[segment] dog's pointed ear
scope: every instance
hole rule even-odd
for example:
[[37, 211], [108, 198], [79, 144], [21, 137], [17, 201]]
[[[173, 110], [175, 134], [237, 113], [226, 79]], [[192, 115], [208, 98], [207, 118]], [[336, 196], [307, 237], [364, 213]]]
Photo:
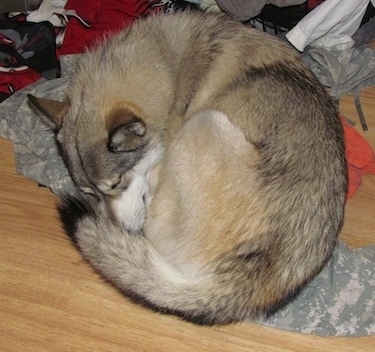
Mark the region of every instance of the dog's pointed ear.
[[51, 100], [49, 99], [36, 97], [30, 94], [27, 94], [31, 106], [42, 113], [40, 116], [45, 123], [50, 127], [56, 131], [57, 131], [61, 128], [62, 122], [68, 111], [70, 104], [68, 101], [63, 102]]
[[127, 110], [120, 110], [113, 113], [110, 120], [113, 122], [108, 127], [109, 138], [108, 143], [108, 149], [113, 152], [129, 152], [134, 151], [141, 146], [143, 142], [143, 138], [146, 133], [146, 126], [143, 120], [131, 112]]

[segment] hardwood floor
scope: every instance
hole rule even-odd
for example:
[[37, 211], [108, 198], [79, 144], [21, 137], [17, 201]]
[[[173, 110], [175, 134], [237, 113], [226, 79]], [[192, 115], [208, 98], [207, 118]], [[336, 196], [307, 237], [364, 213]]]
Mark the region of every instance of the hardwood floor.
[[[125, 351], [129, 352], [152, 351], [216, 351], [238, 352], [243, 351], [307, 351], [316, 352], [375, 351], [375, 336], [356, 338], [326, 338], [282, 331], [251, 324], [242, 324], [216, 328], [201, 327], [183, 322], [174, 317], [154, 313], [130, 302], [99, 277], [81, 257], [62, 231], [54, 209], [56, 198], [48, 189], [38, 188], [35, 183], [16, 174], [11, 141], [0, 139], [0, 316], [0, 352], [57, 351]], [[352, 246], [360, 246], [375, 242], [375, 175], [364, 176], [363, 182], [353, 199], [348, 202], [345, 225], [340, 238]], [[363, 133], [368, 141], [375, 147], [375, 87], [361, 93], [362, 106], [369, 125], [369, 131]], [[358, 119], [352, 97], [348, 96], [340, 100], [341, 112], [357, 123]]]

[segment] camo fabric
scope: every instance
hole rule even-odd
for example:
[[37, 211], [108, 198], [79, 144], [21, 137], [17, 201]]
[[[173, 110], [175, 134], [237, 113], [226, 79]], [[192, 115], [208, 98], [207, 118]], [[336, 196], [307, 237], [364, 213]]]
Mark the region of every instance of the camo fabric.
[[293, 302], [263, 323], [268, 326], [287, 330], [326, 336], [330, 335], [341, 336], [359, 336], [375, 334], [375, 245], [351, 250], [343, 243], [339, 243], [332, 259], [321, 272], [299, 295]]
[[27, 96], [28, 93], [43, 97], [52, 98], [56, 100], [64, 100], [68, 86], [68, 81], [72, 74], [76, 60], [79, 55], [68, 55], [61, 58], [61, 66], [63, 74], [61, 78], [50, 80], [41, 79], [37, 82], [15, 93], [0, 104], [0, 136], [8, 139], [13, 140], [16, 157], [16, 168], [18, 173], [37, 182], [41, 185], [52, 188], [50, 189], [58, 195], [67, 192], [74, 192], [74, 187], [68, 172], [57, 149], [55, 142], [55, 133], [45, 125], [40, 119], [36, 113], [32, 111], [28, 103]]
[[[375, 246], [352, 250], [348, 249], [344, 244], [340, 243], [331, 261], [324, 269], [303, 291], [293, 302], [270, 318], [262, 324], [275, 328], [321, 335], [353, 336], [375, 334]], [[75, 189], [56, 147], [54, 133], [42, 123], [37, 115], [32, 111], [27, 102], [26, 94], [31, 93], [37, 96], [52, 98], [56, 100], [64, 100], [66, 92], [69, 88], [68, 83], [72, 75], [77, 56], [63, 56], [61, 62], [63, 74], [61, 78], [48, 81], [42, 80], [16, 93], [0, 104], [0, 135], [13, 141], [15, 148], [17, 171], [22, 175], [50, 188], [57, 195], [74, 192]]]

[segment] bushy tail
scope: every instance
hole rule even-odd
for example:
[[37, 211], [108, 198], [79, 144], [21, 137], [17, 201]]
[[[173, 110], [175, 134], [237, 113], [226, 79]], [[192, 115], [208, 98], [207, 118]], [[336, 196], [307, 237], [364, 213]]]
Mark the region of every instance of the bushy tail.
[[287, 302], [297, 293], [304, 282], [294, 282], [276, 272], [271, 257], [260, 248], [246, 246], [219, 260], [199, 278], [194, 280], [185, 277], [165, 261], [155, 250], [143, 234], [133, 235], [128, 233], [106, 214], [105, 208], [93, 207], [85, 200], [73, 198], [64, 198], [59, 207], [60, 215], [65, 229], [84, 256], [106, 279], [127, 295], [158, 311], [173, 314], [198, 324], [226, 324], [246, 319], [244, 318], [258, 319], [268, 315]]

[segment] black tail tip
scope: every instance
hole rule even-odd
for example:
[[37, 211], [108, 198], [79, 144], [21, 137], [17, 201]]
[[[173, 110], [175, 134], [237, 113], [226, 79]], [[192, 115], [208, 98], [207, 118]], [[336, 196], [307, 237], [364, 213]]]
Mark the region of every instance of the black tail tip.
[[81, 219], [87, 216], [94, 214], [94, 210], [90, 204], [82, 198], [75, 196], [66, 195], [66, 196], [61, 197], [59, 203], [57, 204], [57, 208], [62, 225], [64, 230], [74, 243], [78, 242], [76, 238], [77, 225]]

